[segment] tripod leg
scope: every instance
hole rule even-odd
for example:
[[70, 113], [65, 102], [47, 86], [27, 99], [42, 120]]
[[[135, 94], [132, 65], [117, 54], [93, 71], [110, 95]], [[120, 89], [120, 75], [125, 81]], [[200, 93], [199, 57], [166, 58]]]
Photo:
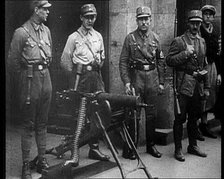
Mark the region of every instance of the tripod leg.
[[105, 138], [108, 144], [112, 154], [120, 170], [122, 177], [123, 178], [125, 178], [125, 175], [122, 167], [117, 155], [112, 143], [111, 142], [111, 141], [103, 125], [100, 117], [98, 113], [99, 112], [95, 112], [98, 121], [97, 121], [99, 125], [103, 132]]
[[122, 126], [124, 130], [125, 134], [126, 133], [128, 140], [128, 142], [130, 142], [131, 147], [133, 151], [134, 151], [136, 156], [138, 159], [139, 162], [140, 160], [140, 164], [144, 167], [140, 169], [143, 169], [148, 178], [153, 178], [149, 172], [145, 165], [142, 161], [133, 142], [130, 135], [124, 122], [123, 121], [123, 126]]

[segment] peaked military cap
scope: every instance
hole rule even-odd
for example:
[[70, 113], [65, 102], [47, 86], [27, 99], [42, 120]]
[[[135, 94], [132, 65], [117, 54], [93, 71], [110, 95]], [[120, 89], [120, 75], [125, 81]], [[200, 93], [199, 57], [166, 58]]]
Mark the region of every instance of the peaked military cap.
[[198, 21], [202, 22], [203, 21], [202, 18], [202, 11], [198, 10], [191, 10], [188, 14], [188, 21]]
[[144, 17], [150, 17], [151, 15], [151, 9], [149, 7], [143, 6], [142, 7], [138, 7], [136, 10], [136, 16], [137, 18]]
[[45, 8], [51, 7], [51, 4], [47, 1], [49, 0], [33, 0], [31, 3], [31, 9], [34, 9], [36, 7], [47, 7]]
[[81, 15], [85, 16], [88, 15], [96, 15], [97, 13], [96, 9], [94, 5], [95, 4], [86, 4], [82, 6], [81, 9]]
[[216, 13], [216, 8], [214, 6], [210, 5], [206, 5], [201, 8], [202, 13], [203, 13], [208, 10], [212, 12], [213, 15], [217, 14]]

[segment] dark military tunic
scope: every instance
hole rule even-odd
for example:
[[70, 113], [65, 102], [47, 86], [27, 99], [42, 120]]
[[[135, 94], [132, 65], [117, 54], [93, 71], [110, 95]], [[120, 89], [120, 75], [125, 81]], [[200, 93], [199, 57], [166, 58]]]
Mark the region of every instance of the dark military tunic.
[[[50, 30], [43, 24], [37, 25], [31, 18], [15, 31], [11, 44], [9, 53], [8, 58], [8, 63], [10, 70], [16, 72], [19, 76], [19, 85], [20, 103], [21, 111], [24, 123], [24, 131], [22, 135], [22, 139], [23, 161], [29, 160], [29, 152], [31, 148], [31, 142], [32, 132], [35, 127], [36, 135], [36, 140], [38, 147], [38, 152], [39, 156], [43, 155], [45, 154], [46, 140], [46, 126], [48, 118], [48, 114], [51, 100], [52, 86], [49, 71], [47, 67], [51, 60], [52, 55], [52, 44]], [[31, 96], [31, 101], [30, 105], [26, 105], [25, 102], [27, 97], [28, 89], [27, 65], [34, 62], [33, 69], [33, 77], [31, 80], [31, 88], [30, 92]], [[40, 49], [40, 44], [45, 52]]]
[[133, 32], [127, 35], [125, 39], [120, 57], [119, 65], [120, 75], [122, 80], [124, 84], [131, 83], [135, 89], [136, 95], [140, 95], [144, 103], [149, 104], [149, 108], [146, 109], [146, 131], [147, 147], [154, 145], [155, 121], [157, 113], [156, 106], [157, 97], [159, 86], [159, 84], [164, 84], [164, 56], [161, 49], [158, 37], [155, 33], [150, 30], [144, 35], [138, 29]]

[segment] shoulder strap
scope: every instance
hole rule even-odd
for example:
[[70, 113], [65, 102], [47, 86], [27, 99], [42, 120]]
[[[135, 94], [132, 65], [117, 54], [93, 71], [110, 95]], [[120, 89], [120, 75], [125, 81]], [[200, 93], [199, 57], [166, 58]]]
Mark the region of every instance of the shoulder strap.
[[26, 28], [28, 27], [23, 26], [22, 27], [28, 35], [28, 36], [32, 38], [32, 40], [36, 42], [38, 44], [40, 43], [30, 34], [28, 29]]
[[22, 26], [22, 27], [28, 35], [28, 36], [32, 38], [32, 40], [36, 42], [38, 47], [44, 54], [43, 54], [47, 59], [47, 54], [41, 45], [39, 45], [39, 42], [30, 34], [28, 29], [24, 26]]
[[148, 57], [146, 57], [146, 56], [142, 51], [140, 46], [137, 42], [135, 37], [133, 33], [131, 33], [131, 36], [134, 42], [134, 43], [137, 47], [140, 52], [143, 56], [144, 58], [148, 59]]
[[95, 60], [96, 56], [95, 53], [93, 51], [90, 45], [87, 41], [89, 40], [87, 39], [77, 30], [78, 34], [85, 40], [84, 42], [92, 54]]
[[138, 49], [142, 55], [149, 63], [153, 63], [151, 60], [145, 53], [141, 48], [139, 44], [137, 42], [135, 37], [133, 33], [130, 34], [134, 42], [134, 45], [135, 43]]

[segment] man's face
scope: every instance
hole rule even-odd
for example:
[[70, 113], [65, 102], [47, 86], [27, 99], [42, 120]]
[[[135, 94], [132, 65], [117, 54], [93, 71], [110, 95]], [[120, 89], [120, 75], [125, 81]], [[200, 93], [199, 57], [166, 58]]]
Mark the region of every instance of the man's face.
[[141, 31], [147, 31], [148, 30], [150, 25], [151, 25], [151, 16], [146, 16], [148, 17], [140, 17], [136, 19], [138, 27]]
[[47, 21], [47, 18], [49, 14], [49, 9], [45, 7], [40, 7], [36, 9], [36, 13], [39, 18], [41, 22]]
[[212, 11], [208, 10], [207, 10], [205, 11], [204, 11], [202, 16], [203, 18], [204, 23], [208, 24], [214, 21], [214, 14], [213, 16]]
[[84, 16], [80, 16], [81, 22], [82, 20], [82, 25], [88, 30], [89, 30], [93, 27], [96, 20], [96, 15], [88, 15]]
[[191, 34], [195, 35], [199, 32], [201, 24], [201, 22], [199, 21], [192, 21], [188, 22], [190, 33], [191, 31]]

